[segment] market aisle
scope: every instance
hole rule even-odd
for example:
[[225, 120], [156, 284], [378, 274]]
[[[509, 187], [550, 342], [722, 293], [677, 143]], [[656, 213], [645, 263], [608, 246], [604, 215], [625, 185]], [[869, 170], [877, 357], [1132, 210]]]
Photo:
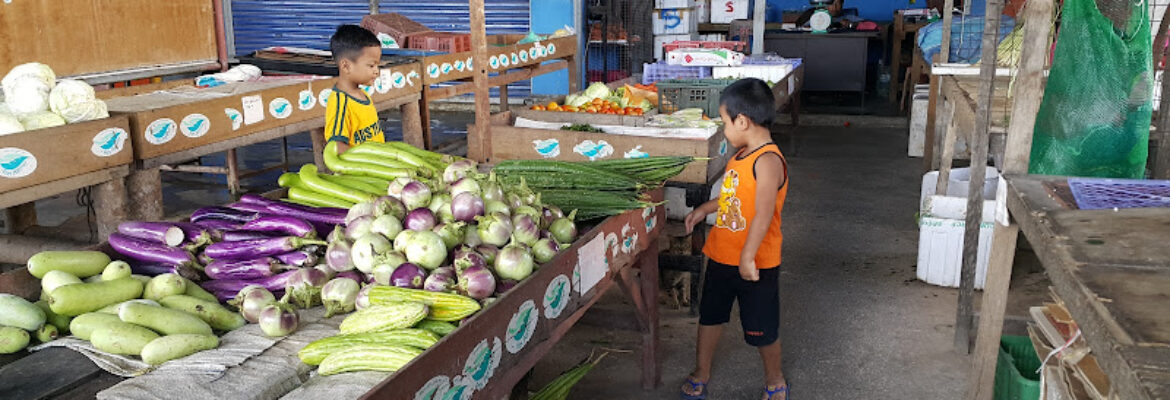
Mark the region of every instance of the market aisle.
[[[784, 365], [795, 399], [946, 399], [960, 397], [967, 367], [966, 359], [951, 351], [955, 305], [955, 291], [933, 287], [914, 280], [917, 246], [916, 210], [920, 160], [906, 158], [904, 129], [804, 128], [801, 156], [790, 159], [792, 184], [784, 213], [785, 247], [781, 282]], [[662, 333], [664, 386], [653, 393], [640, 390], [638, 354], [613, 354], [574, 389], [573, 399], [676, 399], [679, 382], [692, 367], [695, 319], [664, 307]], [[757, 353], [743, 343], [738, 321], [733, 320], [723, 337], [710, 388], [710, 399], [756, 399], [762, 391], [762, 371]], [[579, 324], [548, 358], [537, 367], [532, 384], [535, 389], [588, 354], [595, 347], [637, 350], [640, 345], [634, 333]], [[603, 308], [623, 310], [621, 293], [614, 289]]]

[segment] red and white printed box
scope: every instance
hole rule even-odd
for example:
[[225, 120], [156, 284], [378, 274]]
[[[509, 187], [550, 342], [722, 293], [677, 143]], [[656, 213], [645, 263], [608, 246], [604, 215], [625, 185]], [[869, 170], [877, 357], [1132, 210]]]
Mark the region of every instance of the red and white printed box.
[[750, 4], [750, 0], [712, 0], [710, 7], [710, 19], [711, 23], [730, 23], [734, 20], [739, 19], [744, 19], [748, 18]]
[[739, 52], [723, 49], [705, 49], [688, 48], [674, 50], [667, 53], [667, 63], [671, 65], [696, 66], [737, 66], [742, 65], [744, 58], [744, 54]]

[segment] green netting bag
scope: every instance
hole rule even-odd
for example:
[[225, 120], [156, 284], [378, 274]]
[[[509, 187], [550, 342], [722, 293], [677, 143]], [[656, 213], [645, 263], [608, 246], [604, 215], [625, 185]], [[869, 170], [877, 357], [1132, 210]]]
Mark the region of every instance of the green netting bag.
[[1029, 172], [1036, 174], [1123, 178], [1143, 178], [1148, 150], [1148, 139], [1152, 110], [1151, 35], [1146, 0], [1112, 2], [1126, 8], [1121, 15], [1130, 15], [1125, 32], [1115, 29], [1113, 22], [1104, 16], [1094, 0], [1065, 0], [1055, 53], [1043, 100], [1037, 117]]

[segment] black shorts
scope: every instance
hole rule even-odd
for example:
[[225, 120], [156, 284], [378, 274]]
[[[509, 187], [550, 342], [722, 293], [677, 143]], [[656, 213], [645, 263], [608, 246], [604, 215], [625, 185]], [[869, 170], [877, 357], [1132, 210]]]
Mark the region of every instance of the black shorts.
[[779, 310], [778, 277], [780, 267], [759, 270], [759, 280], [754, 282], [742, 280], [737, 267], [710, 261], [707, 268], [699, 309], [701, 325], [720, 325], [729, 322], [733, 303], [738, 300], [742, 327], [744, 332], [745, 341], [752, 346], [763, 346], [770, 345], [778, 339]]

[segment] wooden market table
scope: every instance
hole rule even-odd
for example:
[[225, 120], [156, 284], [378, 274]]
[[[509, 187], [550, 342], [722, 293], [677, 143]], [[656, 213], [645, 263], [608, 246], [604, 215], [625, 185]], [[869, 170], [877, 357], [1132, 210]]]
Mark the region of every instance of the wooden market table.
[[[928, 102], [928, 112], [923, 151], [924, 170], [932, 170], [949, 165], [948, 162], [956, 157], [954, 146], [961, 133], [971, 132], [975, 124], [979, 78], [977, 67], [953, 67], [942, 65], [936, 65], [932, 68], [930, 98]], [[991, 116], [989, 131], [992, 156], [997, 165], [1001, 163], [1004, 150], [1005, 137], [1010, 120], [1013, 101], [1008, 95], [1011, 78], [1009, 69], [1001, 68], [996, 71], [995, 89], [989, 109]]]
[[1109, 378], [1113, 394], [1122, 399], [1133, 400], [1170, 398], [1170, 296], [1170, 248], [1165, 244], [1170, 235], [1170, 208], [1083, 210], [1077, 208], [1068, 191], [1067, 177], [1005, 174], [1007, 210], [1034, 249], [1052, 283], [1053, 290], [1064, 302], [1102, 368]]
[[[912, 52], [917, 55], [917, 44], [914, 40], [914, 35], [922, 28], [930, 23], [925, 21], [908, 22], [904, 14], [904, 10], [895, 10], [893, 18], [891, 41], [890, 74], [890, 82], [889, 99], [891, 103], [897, 101], [899, 91], [901, 91], [903, 79], [909, 79], [909, 77], [904, 78], [900, 72], [902, 65], [902, 59], [903, 55], [902, 44], [908, 34], [911, 34], [911, 39], [914, 44]], [[906, 75], [914, 76], [911, 73]]]

